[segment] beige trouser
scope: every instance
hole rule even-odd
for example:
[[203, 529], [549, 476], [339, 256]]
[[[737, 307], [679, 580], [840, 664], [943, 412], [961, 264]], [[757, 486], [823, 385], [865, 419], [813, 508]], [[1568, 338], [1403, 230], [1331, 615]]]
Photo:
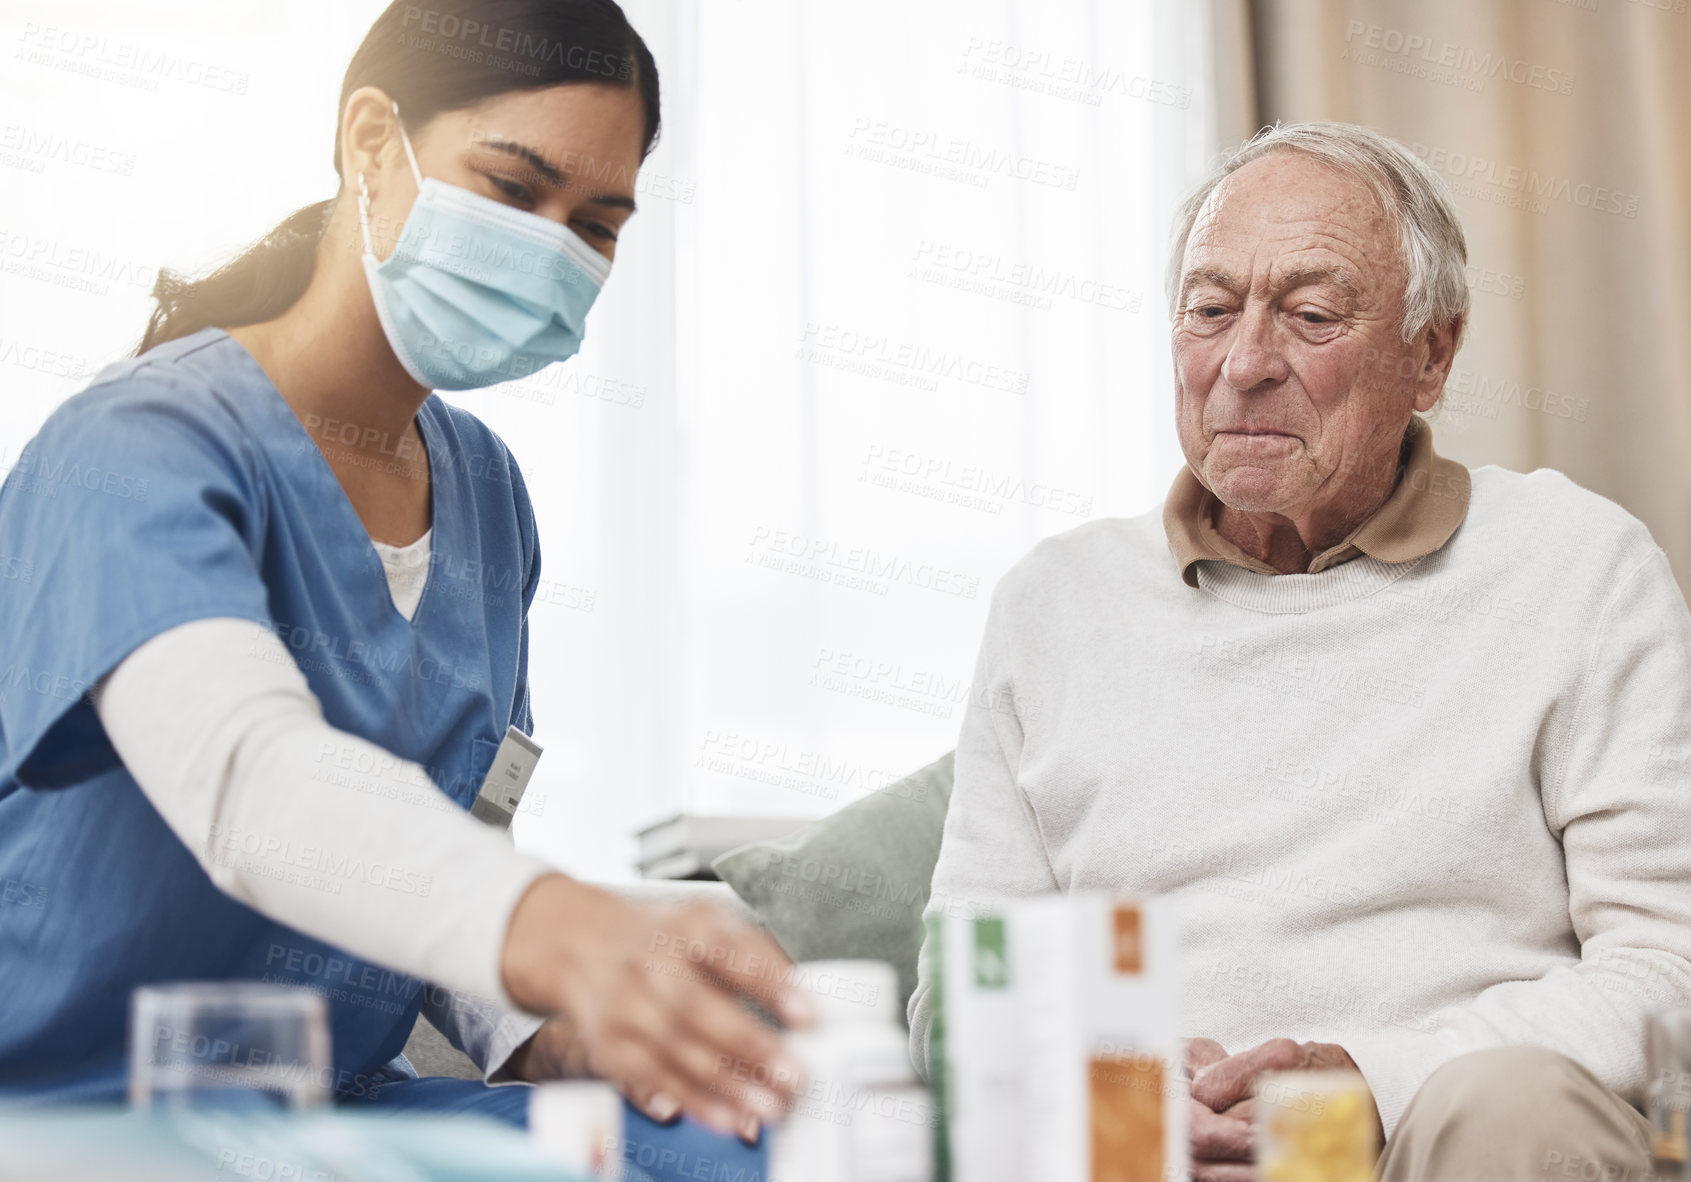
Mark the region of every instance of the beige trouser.
[[1654, 1179], [1648, 1154], [1650, 1126], [1646, 1118], [1579, 1064], [1556, 1052], [1534, 1047], [1509, 1047], [1466, 1054], [1442, 1066], [1427, 1079], [1404, 1113], [1378, 1165], [1381, 1182], [1648, 1182]]

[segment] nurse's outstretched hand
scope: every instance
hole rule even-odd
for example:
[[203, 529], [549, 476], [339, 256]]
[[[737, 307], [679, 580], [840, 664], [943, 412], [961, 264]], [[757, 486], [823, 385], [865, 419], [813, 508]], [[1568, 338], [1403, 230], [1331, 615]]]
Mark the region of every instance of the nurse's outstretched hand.
[[558, 874], [538, 878], [513, 909], [500, 963], [506, 989], [517, 1004], [533, 1012], [564, 1016], [575, 1033], [581, 1071], [615, 1084], [635, 1105], [660, 1122], [682, 1113], [723, 1132], [742, 1134], [785, 1112], [804, 1079], [778, 1032], [742, 1007], [740, 998], [754, 999], [790, 1027], [812, 1022], [809, 999], [793, 986], [789, 960], [767, 933], [740, 920], [721, 905], [704, 901], [663, 908], [640, 904]]

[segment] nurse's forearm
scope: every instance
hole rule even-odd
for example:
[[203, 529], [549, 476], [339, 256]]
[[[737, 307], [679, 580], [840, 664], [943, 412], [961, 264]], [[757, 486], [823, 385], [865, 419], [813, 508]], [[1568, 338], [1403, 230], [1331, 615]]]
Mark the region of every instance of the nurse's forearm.
[[[381, 779], [324, 775], [332, 765], [389, 767], [387, 752], [328, 726], [293, 659], [269, 630], [250, 622], [210, 619], [174, 628], [139, 647], [96, 689], [95, 704], [116, 751], [149, 799], [221, 889], [281, 922], [363, 957], [448, 987], [505, 1001], [533, 1012], [568, 1014], [570, 1025], [554, 1027], [557, 1043], [531, 1046], [521, 1066], [535, 1072], [582, 1070], [609, 1080], [657, 1120], [685, 1112], [719, 1129], [755, 1137], [757, 1122], [783, 1112], [803, 1076], [777, 1036], [736, 1002], [749, 996], [788, 1021], [804, 1021], [806, 1003], [775, 940], [711, 902], [657, 910], [582, 884], [513, 851], [505, 837], [439, 796], [439, 810], [388, 799]], [[719, 1064], [743, 1062], [750, 1078], [770, 1082], [724, 1089]], [[394, 772], [408, 789], [425, 782], [414, 764]], [[348, 865], [383, 868], [379, 875], [343, 872]]]
[[[270, 630], [249, 621], [213, 618], [178, 626], [141, 645], [99, 685], [93, 701], [114, 748], [142, 790], [220, 888], [262, 913], [366, 959], [454, 988], [510, 1003], [501, 975], [501, 955], [512, 910], [548, 865], [512, 849], [507, 838], [474, 820], [430, 784], [420, 766], [401, 762], [368, 741], [329, 726], [291, 655]], [[386, 768], [384, 774], [345, 773], [345, 767]], [[393, 797], [421, 797], [420, 805]]]

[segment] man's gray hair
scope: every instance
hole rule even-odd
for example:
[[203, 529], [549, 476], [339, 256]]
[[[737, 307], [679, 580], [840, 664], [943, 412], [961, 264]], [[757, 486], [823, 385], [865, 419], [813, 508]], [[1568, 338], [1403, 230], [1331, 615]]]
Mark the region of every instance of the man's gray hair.
[[1272, 152], [1297, 152], [1312, 156], [1368, 184], [1386, 214], [1397, 226], [1407, 276], [1401, 332], [1404, 342], [1411, 342], [1430, 326], [1447, 326], [1459, 317], [1465, 327], [1470, 301], [1465, 270], [1467, 256], [1464, 234], [1440, 177], [1423, 161], [1396, 142], [1368, 128], [1339, 122], [1306, 122], [1266, 127], [1222, 162], [1181, 205], [1175, 217], [1173, 249], [1166, 278], [1171, 312], [1178, 308], [1182, 264], [1189, 236], [1203, 206], [1227, 175]]

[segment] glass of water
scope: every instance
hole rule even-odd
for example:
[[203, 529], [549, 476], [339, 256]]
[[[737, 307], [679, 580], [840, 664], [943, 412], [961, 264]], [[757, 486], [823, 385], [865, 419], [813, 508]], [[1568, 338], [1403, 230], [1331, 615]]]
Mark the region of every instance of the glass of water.
[[1656, 1011], [1649, 1015], [1646, 1026], [1646, 1113], [1653, 1126], [1652, 1156], [1656, 1166], [1656, 1176], [1662, 1179], [1681, 1179], [1691, 1177], [1687, 1170], [1691, 1135], [1687, 1120], [1691, 1115], [1691, 1009], [1673, 1008]]
[[176, 982], [137, 988], [131, 998], [129, 1097], [135, 1107], [181, 1107], [277, 1110], [310, 1107], [326, 1102], [333, 1073], [325, 999], [313, 991], [257, 982]]

